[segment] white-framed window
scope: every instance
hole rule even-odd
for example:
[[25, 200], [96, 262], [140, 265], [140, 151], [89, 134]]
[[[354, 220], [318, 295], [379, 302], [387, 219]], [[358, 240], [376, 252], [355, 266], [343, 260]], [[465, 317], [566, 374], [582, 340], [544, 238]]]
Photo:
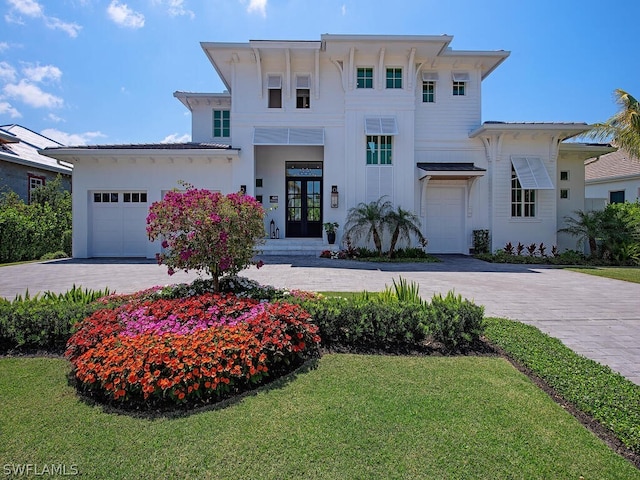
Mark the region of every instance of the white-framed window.
[[422, 72], [422, 103], [435, 103], [436, 98], [435, 94], [436, 88], [436, 83], [438, 79], [438, 72]]
[[402, 89], [402, 67], [386, 67], [386, 89]]
[[624, 203], [625, 201], [625, 190], [619, 190], [617, 191], [610, 191], [609, 194], [609, 203]]
[[565, 171], [567, 170], [563, 171], [560, 171], [560, 180], [563, 181], [569, 181], [570, 179], [570, 175], [569, 171]]
[[93, 203], [119, 203], [119, 192], [93, 192]]
[[453, 72], [452, 75], [452, 82], [453, 80], [452, 88], [452, 92], [453, 96], [466, 96], [466, 87], [469, 80], [469, 74], [461, 72]]
[[367, 145], [366, 146], [366, 165], [392, 165], [392, 142], [393, 136], [389, 135], [367, 135], [366, 138]]
[[226, 138], [230, 137], [230, 110], [213, 110], [213, 137], [222, 138]]
[[373, 89], [373, 67], [358, 67], [356, 74], [356, 88], [361, 89]]
[[568, 189], [560, 189], [560, 199], [569, 199], [570, 197], [570, 190]]
[[45, 185], [46, 180], [44, 176], [41, 176], [32, 174], [28, 174], [28, 193], [29, 203], [33, 202], [33, 195], [36, 189]]
[[297, 75], [296, 78], [296, 108], [301, 109], [306, 109], [310, 108], [310, 85], [311, 83], [309, 75]]
[[123, 203], [147, 203], [147, 192], [123, 192]]
[[515, 170], [512, 164], [511, 173], [511, 216], [516, 218], [523, 217], [535, 217], [536, 213], [536, 189], [523, 189], [521, 185]]
[[281, 75], [268, 75], [267, 85], [268, 93], [268, 108], [282, 108], [282, 79]]

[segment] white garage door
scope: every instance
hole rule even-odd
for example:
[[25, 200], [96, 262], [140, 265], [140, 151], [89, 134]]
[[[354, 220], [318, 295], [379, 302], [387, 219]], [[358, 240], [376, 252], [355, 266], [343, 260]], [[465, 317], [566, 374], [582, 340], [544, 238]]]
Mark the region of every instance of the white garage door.
[[464, 187], [442, 186], [436, 186], [429, 184], [427, 188], [426, 215], [426, 234], [428, 241], [428, 253], [468, 253], [465, 239], [464, 222], [464, 197], [465, 191]]
[[91, 199], [91, 242], [90, 255], [94, 257], [145, 257], [147, 241], [146, 226], [146, 217], [148, 213], [147, 192], [137, 191], [117, 192], [111, 191], [109, 192], [92, 192]]

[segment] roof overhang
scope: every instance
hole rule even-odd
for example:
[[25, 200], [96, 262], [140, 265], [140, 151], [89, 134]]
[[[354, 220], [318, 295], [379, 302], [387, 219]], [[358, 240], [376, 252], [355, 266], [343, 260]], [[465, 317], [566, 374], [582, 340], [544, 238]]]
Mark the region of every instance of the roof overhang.
[[484, 135], [507, 134], [525, 133], [536, 134], [546, 134], [559, 137], [563, 140], [577, 136], [589, 130], [592, 127], [586, 123], [513, 123], [495, 122], [486, 122], [478, 128], [469, 133], [469, 138], [476, 138]]
[[0, 129], [0, 143], [18, 143], [20, 140], [17, 136], [5, 131]]
[[594, 157], [596, 157], [616, 151], [618, 149], [608, 144], [594, 144], [571, 142], [566, 143], [561, 143], [559, 147], [559, 154], [572, 154], [583, 157], [584, 160]]
[[200, 93], [177, 91], [172, 94], [176, 98], [189, 110], [193, 112], [193, 107], [201, 105], [211, 106], [230, 107], [231, 97], [230, 93]]
[[480, 177], [485, 175], [486, 169], [478, 167], [471, 163], [441, 162], [420, 162], [415, 165], [422, 171], [419, 174], [419, 180], [429, 177], [433, 179], [447, 180], [454, 179], [467, 179]]
[[[22, 158], [17, 156], [0, 152], [0, 160], [36, 169], [60, 173], [66, 175], [72, 175], [73, 165], [67, 162], [59, 162], [55, 165], [35, 162], [31, 160]], [[42, 151], [38, 152], [43, 155]]]
[[254, 127], [253, 145], [287, 145], [310, 146], [324, 146], [325, 136], [324, 128], [320, 127]]

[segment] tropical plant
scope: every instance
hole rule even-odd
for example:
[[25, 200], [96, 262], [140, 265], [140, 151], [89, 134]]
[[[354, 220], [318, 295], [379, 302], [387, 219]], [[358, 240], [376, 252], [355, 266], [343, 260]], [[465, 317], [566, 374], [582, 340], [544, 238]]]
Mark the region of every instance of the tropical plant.
[[357, 242], [360, 238], [364, 237], [367, 242], [373, 239], [374, 244], [379, 256], [382, 256], [382, 236], [387, 215], [391, 209], [391, 202], [386, 200], [384, 196], [377, 200], [367, 203], [362, 202], [348, 211], [345, 235]]
[[152, 204], [147, 219], [147, 232], [150, 240], [162, 239], [163, 253], [157, 254], [158, 263], [167, 265], [169, 275], [173, 274], [176, 269], [205, 271], [212, 276], [215, 290], [219, 292], [219, 280], [222, 275], [235, 274], [250, 265], [255, 254], [254, 246], [264, 239], [265, 234], [263, 221], [264, 211], [260, 203], [250, 196], [235, 193], [226, 195], [190, 187], [184, 192], [171, 191], [167, 194], [163, 200]]
[[588, 242], [590, 254], [593, 257], [597, 256], [597, 239], [601, 233], [601, 221], [602, 213], [599, 211], [588, 211], [578, 210], [574, 212], [575, 216], [565, 216], [564, 221], [567, 226], [559, 230], [559, 232], [567, 233], [572, 236], [578, 237], [577, 245], [580, 247], [583, 246], [585, 240]]
[[399, 240], [405, 240], [410, 241], [411, 235], [415, 235], [421, 243], [425, 240], [420, 228], [421, 223], [419, 217], [415, 214], [399, 206], [395, 209], [388, 212], [385, 218], [385, 223], [391, 232], [391, 238], [389, 252], [389, 258], [393, 258], [396, 245]]
[[323, 227], [326, 233], [335, 233], [339, 225], [337, 222], [325, 222], [324, 224], [323, 222]]
[[625, 91], [620, 89], [615, 89], [614, 94], [616, 101], [620, 106], [620, 111], [603, 123], [594, 124], [592, 129], [585, 135], [599, 141], [612, 141], [618, 147], [625, 150], [633, 157], [640, 158], [640, 105], [638, 100]]

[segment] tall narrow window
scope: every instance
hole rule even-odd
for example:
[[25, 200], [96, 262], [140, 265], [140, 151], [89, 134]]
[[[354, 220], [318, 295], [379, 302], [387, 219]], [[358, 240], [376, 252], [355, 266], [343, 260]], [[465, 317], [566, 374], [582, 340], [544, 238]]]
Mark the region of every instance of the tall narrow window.
[[277, 75], [268, 75], [268, 108], [282, 108], [282, 80], [281, 76]]
[[422, 72], [422, 99], [423, 103], [435, 103], [435, 94], [436, 82], [438, 79], [438, 72]]
[[310, 75], [300, 75], [296, 77], [296, 108], [301, 109], [306, 109], [310, 108]]
[[394, 68], [386, 68], [386, 89], [402, 89], [402, 68], [392, 67]]
[[213, 110], [213, 137], [223, 137], [225, 138], [230, 137], [230, 110]]
[[392, 165], [392, 136], [383, 135], [379, 136], [366, 135], [367, 151], [366, 161], [367, 165]]
[[535, 217], [536, 203], [536, 189], [523, 189], [514, 168], [512, 166], [511, 177], [511, 217]]
[[45, 185], [45, 176], [37, 176], [32, 174], [28, 174], [28, 193], [29, 203], [33, 202], [33, 196], [35, 191], [40, 187]]
[[453, 83], [453, 87], [452, 92], [453, 96], [466, 96], [466, 87], [469, 80], [469, 73], [453, 73], [452, 76]]
[[373, 68], [369, 67], [361, 67], [357, 69], [357, 76], [356, 80], [358, 89], [369, 89], [373, 88]]

